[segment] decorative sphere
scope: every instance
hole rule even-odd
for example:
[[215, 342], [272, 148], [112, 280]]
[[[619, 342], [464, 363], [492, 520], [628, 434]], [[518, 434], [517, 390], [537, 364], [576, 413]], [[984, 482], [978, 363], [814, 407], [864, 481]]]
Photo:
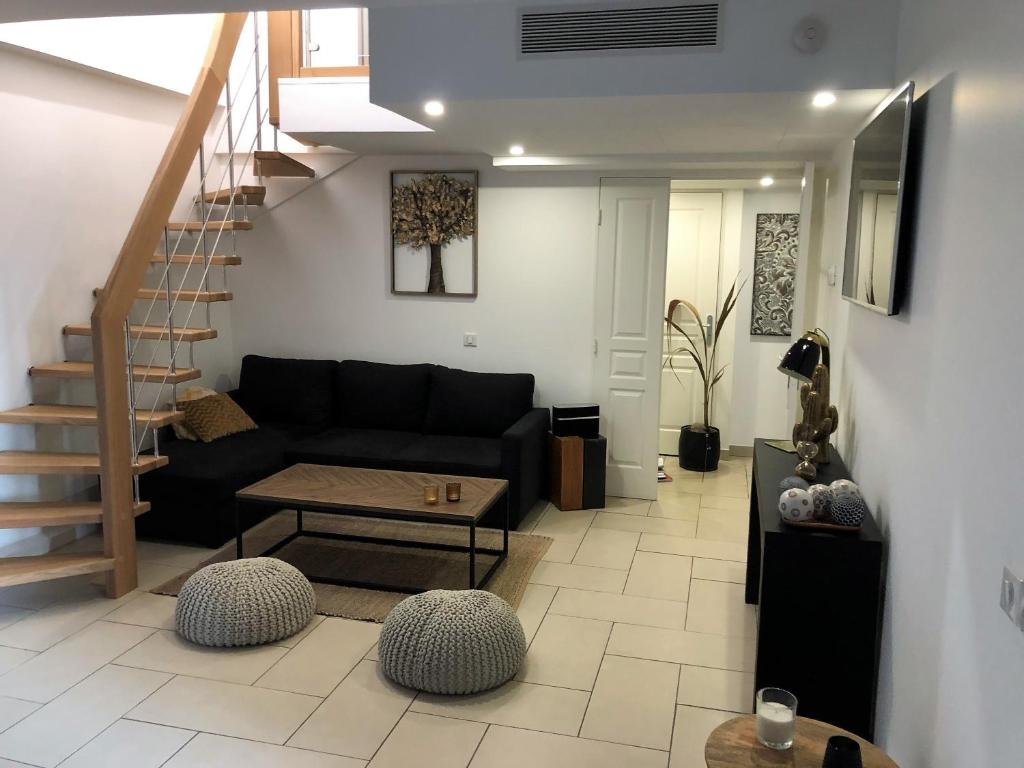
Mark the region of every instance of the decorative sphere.
[[835, 496], [848, 495], [863, 497], [859, 486], [850, 480], [845, 479], [835, 481], [829, 486]]
[[803, 522], [813, 518], [814, 509], [811, 494], [806, 490], [799, 488], [790, 488], [782, 493], [779, 500], [778, 509], [784, 520], [792, 522]]
[[863, 498], [856, 494], [846, 493], [835, 497], [831, 509], [831, 517], [836, 524], [845, 526], [858, 527], [862, 524], [867, 514], [867, 505]]
[[779, 484], [779, 492], [795, 488], [797, 489], [806, 490], [809, 488], [809, 483], [804, 479], [795, 475], [784, 478]]
[[813, 484], [808, 490], [811, 495], [814, 510], [813, 513], [814, 518], [818, 520], [825, 520], [829, 518], [831, 507], [834, 501], [835, 495], [829, 486], [822, 484]]

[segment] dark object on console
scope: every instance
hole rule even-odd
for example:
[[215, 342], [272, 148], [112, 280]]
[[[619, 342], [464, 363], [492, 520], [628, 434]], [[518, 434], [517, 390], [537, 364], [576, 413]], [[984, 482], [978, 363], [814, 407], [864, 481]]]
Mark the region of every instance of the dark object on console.
[[[884, 590], [882, 537], [872, 516], [868, 513], [859, 532], [811, 531], [784, 525], [777, 507], [779, 482], [792, 473], [792, 456], [769, 447], [763, 439], [756, 439], [754, 447], [746, 580], [746, 603], [759, 604], [754, 688], [782, 687], [797, 695], [801, 715], [838, 726], [869, 741], [873, 740]], [[835, 451], [830, 464], [820, 466], [817, 481], [824, 484], [850, 477], [840, 455]], [[818, 638], [816, 642], [802, 642], [807, 638]]]
[[601, 435], [595, 438], [583, 440], [583, 492], [582, 505], [584, 509], [604, 508], [605, 503], [607, 439]]
[[822, 768], [863, 768], [863, 764], [860, 746], [855, 740], [845, 736], [831, 736], [828, 741], [823, 761]]
[[552, 432], [555, 436], [564, 437], [574, 436], [586, 438], [597, 438], [599, 433], [599, 406], [595, 404], [574, 404], [570, 405], [552, 405]]
[[[546, 482], [546, 441], [549, 428], [548, 410], [532, 407], [534, 380], [533, 375], [476, 373], [427, 364], [393, 365], [361, 361], [293, 360], [247, 355], [242, 362], [238, 390], [229, 393], [261, 427], [206, 444], [174, 439], [169, 429], [161, 437], [161, 451], [171, 459], [168, 465], [141, 478], [142, 498], [152, 503], [152, 510], [135, 520], [139, 535], [219, 546], [233, 536], [234, 494], [240, 489], [298, 462], [499, 478], [509, 480], [510, 524], [513, 530], [540, 497]], [[501, 527], [504, 521], [494, 514], [483, 519], [484, 526]], [[249, 513], [245, 522], [255, 524], [261, 517]]]

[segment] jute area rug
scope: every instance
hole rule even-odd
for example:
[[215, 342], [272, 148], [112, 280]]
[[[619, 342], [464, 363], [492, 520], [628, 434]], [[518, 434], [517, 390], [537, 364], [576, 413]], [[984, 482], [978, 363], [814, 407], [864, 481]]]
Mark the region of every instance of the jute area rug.
[[[465, 589], [468, 585], [468, 554], [462, 553], [301, 537], [273, 554], [309, 574], [430, 589]], [[424, 542], [468, 545], [468, 528], [455, 526], [375, 520], [306, 512], [303, 517], [304, 529]], [[346, 587], [313, 582], [319, 614], [381, 623], [394, 606], [409, 595], [402, 593]], [[553, 541], [549, 537], [511, 532], [508, 557], [484, 588], [518, 608], [530, 576]], [[286, 509], [248, 530], [244, 536], [245, 556], [254, 558], [295, 529], [295, 512]], [[477, 547], [501, 549], [501, 531], [477, 529]], [[152, 590], [156, 594], [177, 596], [182, 584], [197, 568], [184, 573]], [[231, 560], [235, 558], [235, 544], [234, 539], [199, 566]], [[478, 554], [476, 567], [478, 579], [495, 560], [495, 556]]]

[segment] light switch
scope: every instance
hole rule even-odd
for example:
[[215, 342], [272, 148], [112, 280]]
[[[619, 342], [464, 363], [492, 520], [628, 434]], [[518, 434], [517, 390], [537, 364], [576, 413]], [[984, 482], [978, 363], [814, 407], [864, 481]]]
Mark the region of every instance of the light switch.
[[1024, 582], [1013, 574], [1008, 568], [1004, 567], [1000, 595], [1000, 606], [1014, 624], [1024, 632]]
[[477, 347], [477, 334], [472, 332], [464, 333], [463, 343], [465, 347]]

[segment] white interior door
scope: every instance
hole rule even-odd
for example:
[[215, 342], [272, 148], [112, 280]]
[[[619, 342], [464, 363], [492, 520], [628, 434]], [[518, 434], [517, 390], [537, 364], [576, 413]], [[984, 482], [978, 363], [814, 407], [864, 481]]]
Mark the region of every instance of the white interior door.
[[[672, 299], [686, 300], [697, 307], [705, 324], [711, 315], [713, 324], [717, 310], [722, 226], [722, 194], [672, 192], [670, 200], [665, 294], [662, 306], [666, 308]], [[693, 359], [687, 354], [671, 355], [672, 349], [678, 349], [685, 341], [677, 331], [671, 337], [665, 332], [662, 356], [661, 391], [659, 421], [659, 454], [678, 455], [678, 441], [681, 427], [703, 420], [703, 397], [701, 380]], [[690, 312], [683, 307], [678, 307], [673, 320], [696, 340], [701, 332]]]
[[602, 429], [608, 441], [607, 492], [612, 495], [654, 500], [657, 491], [658, 417], [664, 286], [669, 204], [669, 179], [602, 179], [600, 196], [601, 224], [599, 232], [595, 312], [595, 400], [601, 405]]

